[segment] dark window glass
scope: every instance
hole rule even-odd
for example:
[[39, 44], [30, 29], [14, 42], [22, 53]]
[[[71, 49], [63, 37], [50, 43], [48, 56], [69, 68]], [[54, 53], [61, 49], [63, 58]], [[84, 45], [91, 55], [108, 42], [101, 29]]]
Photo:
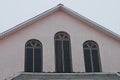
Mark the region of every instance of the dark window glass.
[[94, 72], [100, 72], [100, 68], [99, 59], [98, 52], [95, 48], [95, 51], [93, 48], [92, 52], [92, 56], [93, 62]]
[[92, 45], [92, 48], [97, 48], [97, 46], [96, 45]]
[[83, 45], [84, 48], [88, 48], [88, 46], [87, 45]]
[[90, 53], [90, 50], [88, 49], [84, 49], [84, 54], [85, 64], [86, 72], [92, 72], [92, 66], [90, 65], [92, 65], [91, 61], [91, 57], [89, 53]]
[[42, 44], [37, 40], [29, 40], [26, 44], [26, 45], [25, 49], [26, 47], [25, 51], [26, 49], [25, 54], [25, 72], [42, 72]]
[[56, 72], [60, 73], [64, 72], [67, 73], [72, 72], [71, 56], [71, 50], [70, 46], [71, 48], [70, 43], [70, 39], [69, 35], [63, 32], [58, 32], [55, 36], [55, 52], [56, 66]]
[[101, 72], [101, 66], [99, 53], [99, 49], [97, 43], [96, 43], [93, 41], [87, 41], [83, 44], [84, 54], [85, 66], [86, 72]]
[[60, 36], [61, 37], [63, 38], [64, 37], [64, 33], [61, 33]]
[[32, 41], [31, 43], [34, 47], [35, 45], [36, 44], [38, 43], [36, 41]]
[[64, 39], [69, 39], [68, 36], [65, 36]]
[[63, 45], [64, 53], [64, 60], [65, 58], [64, 63], [64, 68], [65, 72], [71, 72], [71, 65], [70, 60], [71, 62], [70, 55], [71, 57], [70, 52], [70, 46], [69, 41], [63, 41]]
[[92, 43], [90, 42], [88, 42], [88, 46], [91, 47], [92, 45]]
[[40, 44], [36, 44], [36, 47], [41, 47], [41, 45]]
[[56, 57], [56, 72], [59, 72], [57, 73], [62, 72], [63, 72], [63, 68], [62, 64], [63, 66], [62, 59], [62, 41], [57, 41], [56, 39], [55, 44], [55, 51], [56, 55], [55, 53]]
[[42, 70], [41, 71], [42, 67], [42, 59], [41, 61], [42, 57], [41, 58], [42, 54], [41, 55], [42, 51], [41, 48], [35, 48], [34, 51], [34, 72], [41, 72]]
[[25, 66], [26, 70], [24, 71], [29, 72], [33, 72], [33, 49], [31, 48], [26, 48], [26, 56], [25, 54], [26, 58], [25, 62], [26, 60], [25, 64], [27, 64]]
[[27, 47], [31, 47], [33, 46], [29, 43], [25, 46]]

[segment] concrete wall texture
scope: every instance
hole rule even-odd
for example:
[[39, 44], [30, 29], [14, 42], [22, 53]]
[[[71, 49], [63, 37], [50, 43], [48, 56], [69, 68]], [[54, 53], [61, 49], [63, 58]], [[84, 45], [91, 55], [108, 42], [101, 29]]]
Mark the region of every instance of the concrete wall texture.
[[71, 43], [72, 58], [72, 62], [73, 72], [85, 72], [84, 58], [83, 51], [83, 43], [88, 40], [92, 40], [96, 42], [99, 46], [100, 55], [102, 70], [102, 72], [119, 72], [120, 70], [120, 41], [118, 41], [103, 33], [80, 21], [61, 11], [57, 11], [51, 15], [46, 17], [43, 19], [21, 30], [17, 31], [17, 32], [6, 37], [1, 40], [0, 41], [0, 78], [3, 79], [4, 79], [10, 76], [19, 72], [24, 71], [25, 57], [25, 44], [28, 40], [32, 39], [36, 39], [40, 41], [42, 43], [43, 47], [43, 72], [55, 72], [55, 53], [54, 40], [54, 36], [57, 32], [62, 31], [66, 32], [70, 35]]

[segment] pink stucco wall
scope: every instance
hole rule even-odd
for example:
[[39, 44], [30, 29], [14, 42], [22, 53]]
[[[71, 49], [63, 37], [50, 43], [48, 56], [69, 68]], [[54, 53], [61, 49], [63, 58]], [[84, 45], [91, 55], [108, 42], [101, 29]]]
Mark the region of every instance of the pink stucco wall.
[[0, 41], [0, 80], [8, 77], [19, 72], [24, 71], [25, 44], [28, 40], [33, 39], [37, 39], [41, 41], [43, 45], [43, 71], [46, 72], [55, 72], [54, 45], [54, 37], [55, 33], [60, 32], [58, 31], [63, 31], [67, 32], [70, 36], [71, 40], [72, 61], [73, 71], [76, 72], [85, 72], [84, 60], [83, 53], [83, 43], [87, 40], [93, 40], [97, 42], [99, 46], [100, 51], [100, 55], [102, 66], [102, 71], [105, 72], [119, 72], [120, 70], [120, 41], [118, 41], [97, 30], [94, 29], [88, 25], [85, 24], [68, 15], [63, 12], [58, 11], [58, 12], [55, 13], [33, 24], [28, 27], [21, 30], [1, 40]]

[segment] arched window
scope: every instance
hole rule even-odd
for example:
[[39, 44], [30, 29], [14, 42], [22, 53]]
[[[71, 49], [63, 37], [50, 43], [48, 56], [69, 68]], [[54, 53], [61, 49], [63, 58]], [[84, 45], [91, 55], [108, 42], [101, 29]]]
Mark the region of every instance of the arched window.
[[92, 41], [86, 41], [83, 45], [84, 52], [84, 56], [85, 66], [86, 72], [101, 72], [102, 70], [101, 69], [100, 56], [99, 52], [99, 48], [96, 42]]
[[71, 60], [72, 62], [71, 57], [71, 48], [70, 41], [70, 37], [67, 33], [63, 32], [60, 32], [56, 33], [54, 37], [55, 39], [55, 60], [56, 66], [55, 64], [56, 70], [56, 72], [61, 73], [63, 72], [68, 73], [72, 72], [72, 64]]
[[30, 40], [26, 43], [25, 48], [25, 72], [42, 72], [42, 45], [40, 41], [33, 39], [34, 40]]

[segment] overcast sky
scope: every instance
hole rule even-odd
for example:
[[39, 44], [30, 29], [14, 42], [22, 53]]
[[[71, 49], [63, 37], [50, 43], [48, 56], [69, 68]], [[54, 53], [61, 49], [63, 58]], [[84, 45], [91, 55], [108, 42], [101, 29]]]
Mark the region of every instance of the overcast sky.
[[82, 15], [103, 26], [107, 28], [120, 35], [120, 0], [0, 0], [0, 33], [1, 33], [13, 27], [18, 24], [27, 20], [49, 9], [55, 6], [60, 3], [64, 4], [66, 7], [70, 8], [75, 11]]

